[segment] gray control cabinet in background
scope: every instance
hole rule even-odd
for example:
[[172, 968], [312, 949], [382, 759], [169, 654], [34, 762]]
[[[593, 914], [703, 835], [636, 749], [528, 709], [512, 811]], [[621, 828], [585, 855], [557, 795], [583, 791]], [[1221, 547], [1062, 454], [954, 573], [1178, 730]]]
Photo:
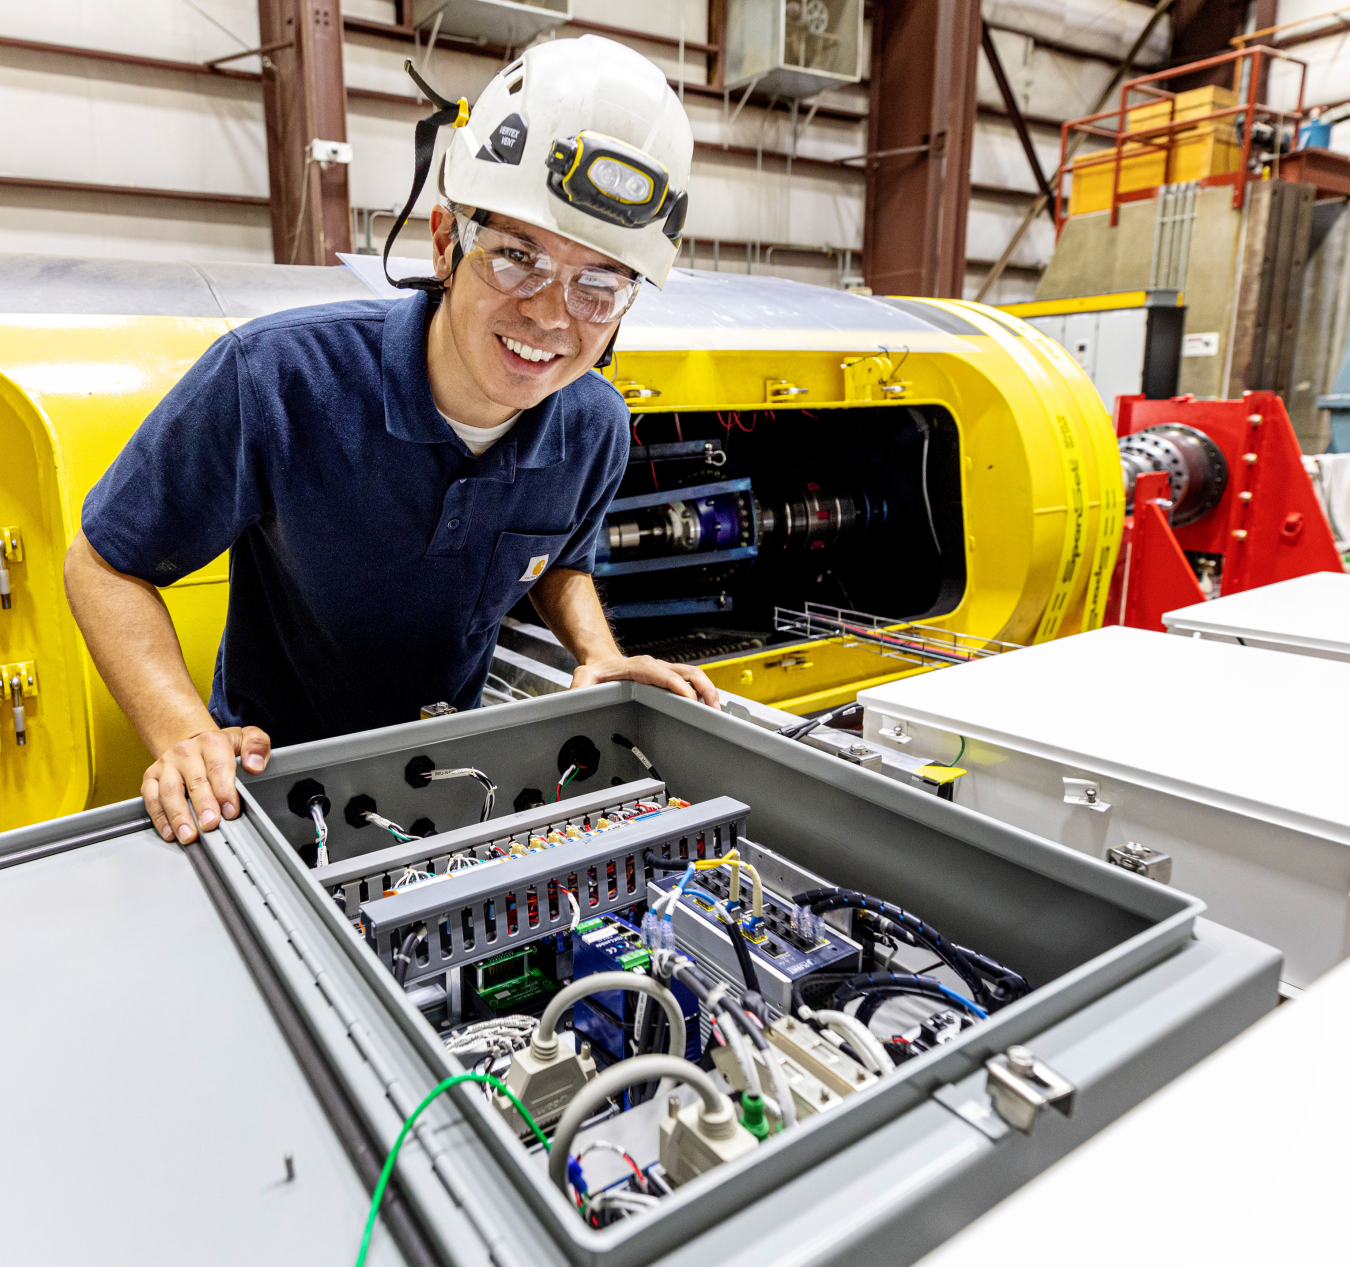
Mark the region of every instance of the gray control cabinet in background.
[[[372, 1262], [614, 1267], [912, 1262], [1275, 1005], [1279, 953], [1201, 918], [1202, 903], [717, 711], [640, 686], [615, 684], [278, 751], [265, 775], [245, 780], [245, 814], [185, 851], [157, 840], [135, 802], [0, 835], [0, 988], [9, 1003], [0, 1072], [9, 1102], [0, 1199], [13, 1261], [342, 1263], [355, 1257], [372, 1180], [409, 1110], [458, 1064], [298, 854], [307, 824], [287, 811], [287, 791], [302, 777], [322, 781], [331, 804], [333, 866], [381, 844], [344, 823], [339, 807], [363, 792], [399, 822], [428, 813], [444, 831], [477, 822], [472, 780], [414, 789], [403, 776], [411, 756], [487, 770], [499, 787], [499, 818], [520, 788], [550, 788], [562, 744], [585, 734], [602, 753], [591, 789], [642, 778], [630, 752], [609, 740], [616, 730], [640, 745], [672, 793], [696, 803], [726, 796], [746, 804], [745, 836], [806, 869], [919, 912], [953, 939], [978, 946], [1031, 978], [1036, 991], [824, 1115], [681, 1187], [650, 1215], [598, 1231], [584, 1225], [477, 1091], [458, 1087], [434, 1101], [408, 1139], [373, 1245]], [[1010, 1129], [990, 1106], [985, 1063], [1021, 1043], [1077, 1088], [1072, 1117], [1043, 1113], [1029, 1136]]]
[[1113, 410], [1117, 395], [1143, 394], [1149, 399], [1167, 399], [1177, 394], [1185, 315], [1175, 291], [1146, 291], [1143, 302], [1121, 307], [1098, 308], [1046, 315], [1028, 315], [1022, 318], [1065, 348], [1091, 378], [1108, 410]]

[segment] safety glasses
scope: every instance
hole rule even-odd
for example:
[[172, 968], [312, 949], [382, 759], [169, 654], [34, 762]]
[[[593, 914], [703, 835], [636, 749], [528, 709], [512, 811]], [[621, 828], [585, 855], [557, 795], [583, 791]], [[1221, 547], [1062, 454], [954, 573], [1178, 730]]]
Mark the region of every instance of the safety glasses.
[[622, 317], [638, 294], [642, 280], [600, 265], [562, 265], [533, 244], [506, 231], [484, 226], [462, 216], [456, 217], [464, 264], [496, 291], [514, 298], [530, 298], [555, 282], [561, 283], [565, 308], [574, 319], [597, 324], [609, 323]]

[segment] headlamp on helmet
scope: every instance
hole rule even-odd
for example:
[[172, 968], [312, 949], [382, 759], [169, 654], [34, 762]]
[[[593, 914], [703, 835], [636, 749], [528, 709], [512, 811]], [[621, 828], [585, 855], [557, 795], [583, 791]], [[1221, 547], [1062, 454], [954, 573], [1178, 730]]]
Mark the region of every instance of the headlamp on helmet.
[[[684, 202], [684, 194], [671, 198], [668, 171], [662, 163], [633, 146], [597, 132], [581, 131], [572, 137], [554, 141], [545, 160], [550, 173], [548, 184], [552, 194], [594, 217], [629, 228], [642, 228], [665, 214], [668, 218], [675, 202]], [[683, 227], [681, 215], [676, 237]]]

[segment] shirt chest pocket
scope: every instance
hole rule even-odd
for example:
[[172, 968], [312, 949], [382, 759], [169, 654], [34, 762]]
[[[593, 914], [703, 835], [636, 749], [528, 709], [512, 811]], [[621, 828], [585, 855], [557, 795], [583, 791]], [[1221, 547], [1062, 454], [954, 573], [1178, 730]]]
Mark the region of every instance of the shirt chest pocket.
[[570, 530], [554, 534], [532, 534], [505, 532], [499, 534], [482, 592], [469, 624], [469, 630], [478, 631], [496, 625], [512, 606], [526, 594], [534, 583], [563, 551], [572, 534]]

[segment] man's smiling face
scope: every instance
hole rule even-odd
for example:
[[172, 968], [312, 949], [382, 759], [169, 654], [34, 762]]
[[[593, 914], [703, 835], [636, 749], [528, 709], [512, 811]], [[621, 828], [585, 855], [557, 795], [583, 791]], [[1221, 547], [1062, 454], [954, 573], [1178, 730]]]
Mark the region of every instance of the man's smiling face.
[[[529, 298], [514, 298], [489, 285], [475, 268], [460, 265], [446, 294], [445, 307], [455, 351], [477, 390], [494, 404], [514, 410], [528, 409], [585, 373], [599, 358], [619, 322], [595, 323], [574, 318], [566, 309], [561, 281], [554, 281]], [[627, 280], [633, 274], [611, 258], [559, 235], [494, 213], [482, 235], [514, 240], [566, 268], [591, 266]], [[448, 275], [454, 238], [452, 214], [439, 205], [432, 210], [433, 259], [438, 277]]]

